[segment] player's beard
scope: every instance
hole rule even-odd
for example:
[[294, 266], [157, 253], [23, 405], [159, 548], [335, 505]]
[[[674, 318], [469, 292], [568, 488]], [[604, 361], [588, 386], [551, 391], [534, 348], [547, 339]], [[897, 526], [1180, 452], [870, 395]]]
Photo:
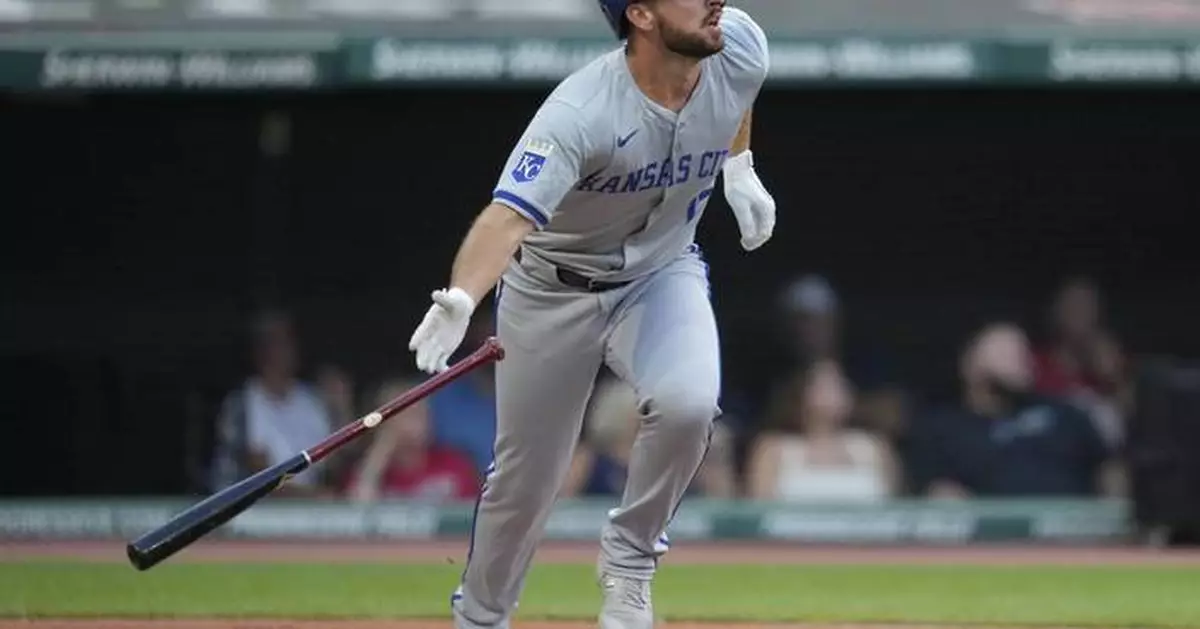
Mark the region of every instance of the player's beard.
[[690, 33], [662, 23], [661, 28], [661, 35], [664, 47], [676, 54], [693, 59], [703, 59], [718, 53], [723, 49], [723, 39], [715, 44], [710, 43], [702, 33]]

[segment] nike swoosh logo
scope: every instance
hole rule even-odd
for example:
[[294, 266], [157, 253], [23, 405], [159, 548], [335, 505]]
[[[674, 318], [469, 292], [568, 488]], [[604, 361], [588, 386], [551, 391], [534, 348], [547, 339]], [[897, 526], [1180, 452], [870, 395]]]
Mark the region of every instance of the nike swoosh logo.
[[623, 138], [618, 137], [617, 142], [618, 148], [623, 147], [640, 131], [636, 129], [627, 136]]

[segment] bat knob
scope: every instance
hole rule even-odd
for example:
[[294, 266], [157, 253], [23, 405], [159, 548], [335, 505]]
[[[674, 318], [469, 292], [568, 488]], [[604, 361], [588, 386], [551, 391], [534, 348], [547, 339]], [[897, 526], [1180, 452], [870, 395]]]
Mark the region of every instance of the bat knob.
[[498, 361], [504, 360], [505, 355], [505, 351], [499, 340], [495, 337], [489, 337], [484, 343], [486, 355], [493, 358]]

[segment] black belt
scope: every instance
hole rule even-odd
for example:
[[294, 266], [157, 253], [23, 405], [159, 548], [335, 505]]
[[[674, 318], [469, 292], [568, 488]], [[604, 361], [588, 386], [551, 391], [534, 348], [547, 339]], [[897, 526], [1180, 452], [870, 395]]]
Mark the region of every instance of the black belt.
[[[592, 292], [604, 292], [629, 285], [631, 281], [610, 282], [598, 281], [571, 270], [555, 266], [556, 275], [559, 281], [566, 286]], [[522, 256], [521, 249], [517, 248], [514, 257], [520, 263]]]

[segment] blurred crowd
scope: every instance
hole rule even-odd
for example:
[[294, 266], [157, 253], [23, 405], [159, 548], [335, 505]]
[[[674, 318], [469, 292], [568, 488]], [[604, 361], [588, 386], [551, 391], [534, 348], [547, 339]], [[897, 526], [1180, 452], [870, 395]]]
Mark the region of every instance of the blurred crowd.
[[[888, 378], [869, 377], [860, 357], [848, 358], [843, 351], [844, 306], [825, 277], [811, 275], [798, 278], [781, 292], [784, 366], [752, 418], [728, 413], [717, 419], [712, 446], [691, 490], [695, 496], [781, 501], [881, 501], [901, 497], [964, 498], [1121, 496], [1127, 491], [1122, 459], [1125, 420], [1131, 411], [1128, 370], [1120, 340], [1106, 327], [1101, 290], [1086, 278], [1067, 279], [1047, 306], [1046, 329], [1028, 330], [1008, 320], [987, 323], [962, 340], [957, 370], [958, 394], [952, 402], [938, 405], [916, 404], [914, 392]], [[283, 490], [294, 495], [370, 501], [399, 499], [438, 502], [473, 502], [490, 463], [495, 432], [494, 374], [489, 366], [466, 375], [384, 424], [371, 435], [295, 479]], [[266, 313], [254, 322], [255, 372], [222, 403], [209, 479], [210, 489], [227, 485], [255, 470], [284, 459], [414, 386], [421, 378], [400, 374], [369, 384], [358, 383], [343, 369], [323, 367], [310, 382], [300, 379], [299, 342], [288, 313]], [[563, 497], [620, 496], [640, 419], [638, 393], [608, 372], [600, 374], [570, 471], [560, 491]], [[481, 316], [474, 324], [463, 347], [474, 347], [493, 331], [493, 322]]]

